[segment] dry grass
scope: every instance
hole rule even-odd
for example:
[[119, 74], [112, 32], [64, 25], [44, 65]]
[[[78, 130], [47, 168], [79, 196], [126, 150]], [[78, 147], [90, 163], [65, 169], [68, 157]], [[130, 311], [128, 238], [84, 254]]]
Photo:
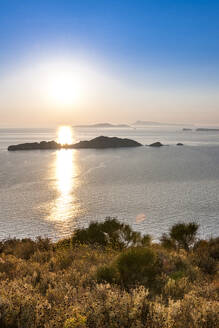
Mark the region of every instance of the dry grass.
[[[98, 272], [104, 268], [114, 268], [113, 273], [117, 270], [117, 265], [123, 263], [121, 259], [123, 255], [127, 258], [126, 249], [122, 251], [85, 245], [73, 247], [66, 240], [56, 244], [40, 239], [33, 241], [26, 239], [22, 241], [16, 240], [9, 240], [1, 243], [0, 272], [0, 328], [7, 328], [95, 328], [214, 328], [218, 328], [219, 316], [219, 310], [218, 295], [219, 287], [217, 270], [218, 266], [218, 241], [204, 242], [198, 245], [188, 254], [184, 251], [167, 250], [158, 245], [147, 246], [156, 258], [156, 265], [151, 272], [156, 269], [156, 284], [144, 283], [147, 270], [142, 271], [143, 278], [137, 274], [137, 279], [128, 286], [124, 286], [119, 279], [110, 282], [98, 282]], [[211, 254], [214, 262], [214, 270], [207, 272], [204, 260], [200, 258], [201, 251], [200, 247], [205, 247], [205, 256]], [[146, 260], [138, 258], [138, 267]]]

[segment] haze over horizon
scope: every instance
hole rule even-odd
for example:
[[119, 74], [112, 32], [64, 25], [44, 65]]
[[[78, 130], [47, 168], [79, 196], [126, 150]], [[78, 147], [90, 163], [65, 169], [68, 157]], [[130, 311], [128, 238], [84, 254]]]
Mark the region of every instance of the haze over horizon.
[[74, 1], [62, 0], [14, 1], [0, 0], [0, 127], [45, 127], [66, 124], [72, 125], [105, 122], [117, 124], [134, 122], [138, 120], [152, 121], [164, 123], [174, 123], [204, 125], [219, 125], [219, 43], [217, 42], [219, 34], [219, 2], [214, 0], [156, 1], [147, 0], [135, 2], [130, 0], [122, 1], [90, 0]]

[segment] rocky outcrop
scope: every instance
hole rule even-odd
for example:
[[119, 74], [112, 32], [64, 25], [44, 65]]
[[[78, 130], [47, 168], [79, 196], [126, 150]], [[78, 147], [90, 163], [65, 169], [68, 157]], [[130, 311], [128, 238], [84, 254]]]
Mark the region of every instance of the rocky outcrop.
[[156, 142], [149, 145], [151, 147], [160, 147], [165, 146], [160, 142]]
[[26, 150], [36, 150], [53, 149], [58, 149], [62, 148], [62, 146], [54, 141], [41, 141], [43, 142], [26, 143], [22, 144], [14, 145], [9, 146], [8, 149], [9, 151]]
[[9, 151], [26, 150], [40, 150], [59, 149], [63, 148], [68, 149], [84, 149], [88, 148], [99, 149], [109, 148], [132, 147], [137, 147], [142, 146], [141, 144], [133, 140], [129, 139], [125, 139], [114, 137], [110, 137], [100, 136], [88, 141], [81, 141], [78, 143], [70, 145], [62, 145], [53, 141], [43, 141], [39, 143], [36, 142], [32, 143], [27, 143], [9, 146], [8, 149]]
[[80, 141], [79, 143], [72, 145], [72, 148], [80, 148], [78, 149], [85, 148], [98, 148], [96, 149], [103, 148], [110, 148], [129, 147], [136, 147], [141, 146], [141, 144], [133, 140], [124, 138], [126, 139], [124, 139], [115, 137], [109, 137], [101, 136], [88, 141]]
[[175, 145], [179, 146], [183, 146], [183, 143], [178, 143]]

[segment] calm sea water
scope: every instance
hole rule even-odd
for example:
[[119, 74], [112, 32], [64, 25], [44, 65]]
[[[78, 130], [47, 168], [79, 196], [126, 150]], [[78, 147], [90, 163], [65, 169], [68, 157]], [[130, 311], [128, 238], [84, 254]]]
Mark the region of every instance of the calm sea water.
[[[128, 137], [145, 144], [149, 144], [155, 141], [160, 141], [171, 146], [157, 149], [146, 147], [129, 149], [75, 150], [7, 152], [8, 145], [26, 142], [56, 139], [56, 129], [0, 129], [0, 239], [11, 237], [25, 237], [48, 236], [55, 239], [70, 235], [78, 227], [87, 226], [91, 220], [103, 220], [108, 216], [114, 216], [124, 222], [131, 224], [134, 229], [146, 233], [150, 233], [155, 240], [173, 224], [179, 221], [195, 221], [200, 223], [200, 237], [205, 238], [218, 235], [219, 231], [219, 132], [201, 132], [191, 131], [183, 132], [180, 127], [152, 127], [133, 129], [74, 129], [74, 141], [88, 139], [100, 135]], [[182, 147], [174, 146], [178, 142], [182, 142], [186, 145]]]

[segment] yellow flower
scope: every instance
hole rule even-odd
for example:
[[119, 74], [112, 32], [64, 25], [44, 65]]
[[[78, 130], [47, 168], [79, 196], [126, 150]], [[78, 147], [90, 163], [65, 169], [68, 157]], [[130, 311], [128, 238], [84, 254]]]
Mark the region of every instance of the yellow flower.
[[86, 320], [87, 322], [86, 316], [80, 315], [81, 314], [76, 314], [75, 317], [67, 319], [65, 323], [64, 328], [85, 328], [86, 326]]

